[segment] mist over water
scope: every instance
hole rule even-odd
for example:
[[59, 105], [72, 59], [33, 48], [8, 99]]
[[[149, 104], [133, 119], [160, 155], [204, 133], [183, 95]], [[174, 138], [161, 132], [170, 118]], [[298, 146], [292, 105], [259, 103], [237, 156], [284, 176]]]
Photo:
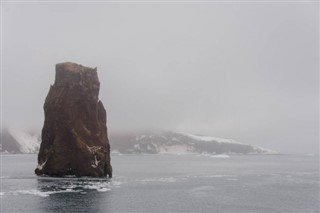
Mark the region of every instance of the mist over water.
[[318, 152], [319, 126], [318, 118], [319, 66], [318, 56], [319, 38], [319, 10], [318, 3], [270, 2], [225, 2], [155, 3], [151, 2], [139, 3], [78, 2], [68, 3], [34, 3], [3, 2], [2, 15], [2, 36], [3, 40], [2, 53], [2, 126], [40, 130], [43, 123], [43, 104], [50, 85], [54, 79], [54, 67], [56, 63], [70, 61], [97, 68], [101, 84], [100, 97], [107, 107], [109, 132], [139, 132], [147, 130], [160, 130], [181, 131], [199, 134], [230, 138], [250, 144], [259, 145], [287, 153], [311, 153]]

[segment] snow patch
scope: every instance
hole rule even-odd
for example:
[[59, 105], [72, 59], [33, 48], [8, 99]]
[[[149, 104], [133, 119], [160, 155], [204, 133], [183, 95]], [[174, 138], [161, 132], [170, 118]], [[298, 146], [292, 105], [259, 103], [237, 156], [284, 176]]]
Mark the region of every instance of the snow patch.
[[270, 149], [262, 148], [264, 147], [255, 146], [254, 149], [256, 152], [266, 154], [277, 154], [279, 153], [275, 151]]
[[198, 155], [199, 156], [201, 156], [213, 158], [230, 158], [230, 156], [226, 154], [215, 154], [207, 153], [203, 153]]
[[253, 154], [257, 153], [262, 154], [277, 154], [279, 153], [275, 151], [270, 149], [262, 148], [264, 147], [254, 146], [252, 145], [239, 142], [232, 139], [221, 138], [217, 137], [205, 136], [201, 136], [188, 133], [180, 132], [178, 133], [180, 134], [190, 138], [198, 141], [211, 142], [225, 143], [232, 144], [237, 144], [241, 145], [250, 146], [252, 147], [254, 151]]
[[14, 129], [9, 128], [8, 131], [13, 138], [17, 141], [20, 147], [20, 151], [23, 153], [34, 153], [38, 152], [40, 145], [40, 141], [38, 140], [39, 136], [38, 134], [31, 134], [25, 131]]

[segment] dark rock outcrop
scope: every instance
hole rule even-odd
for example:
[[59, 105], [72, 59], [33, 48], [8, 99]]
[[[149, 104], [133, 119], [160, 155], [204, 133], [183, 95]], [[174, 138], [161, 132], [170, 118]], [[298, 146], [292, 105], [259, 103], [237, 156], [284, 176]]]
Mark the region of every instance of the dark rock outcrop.
[[61, 176], [69, 175], [98, 177], [112, 176], [112, 168], [110, 162], [110, 147], [107, 134], [106, 119], [106, 111], [101, 101], [98, 99], [100, 84], [97, 73], [97, 69], [90, 68], [70, 62], [62, 63], [56, 65], [56, 70], [55, 83], [51, 86], [45, 101], [44, 107], [45, 119], [42, 131], [42, 140], [38, 156], [38, 165], [34, 172], [38, 175]]

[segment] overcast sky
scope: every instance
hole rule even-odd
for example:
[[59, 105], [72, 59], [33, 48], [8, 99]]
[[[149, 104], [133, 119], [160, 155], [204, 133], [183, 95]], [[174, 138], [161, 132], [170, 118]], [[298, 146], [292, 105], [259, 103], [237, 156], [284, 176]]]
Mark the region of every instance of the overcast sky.
[[246, 143], [263, 146], [283, 152], [298, 153], [313, 153], [319, 151], [319, 51], [319, 3], [268, 2], [189, 3], [133, 3], [28, 3], [3, 3], [2, 14], [2, 100], [3, 126], [41, 129], [44, 120], [42, 107], [50, 85], [54, 82], [55, 64], [67, 61], [79, 63], [85, 66], [98, 67], [98, 74], [101, 82], [100, 97], [107, 110], [109, 132], [138, 131], [148, 129], [163, 129], [230, 138]]

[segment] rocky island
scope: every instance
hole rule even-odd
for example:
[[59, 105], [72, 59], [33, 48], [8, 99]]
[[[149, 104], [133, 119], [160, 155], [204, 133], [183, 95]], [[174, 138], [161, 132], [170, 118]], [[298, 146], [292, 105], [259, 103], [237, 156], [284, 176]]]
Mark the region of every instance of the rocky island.
[[106, 111], [102, 103], [98, 98], [99, 94], [100, 84], [97, 73], [97, 68], [90, 68], [77, 64], [69, 62], [56, 64], [56, 69], [55, 82], [50, 88], [44, 104], [44, 111], [45, 119], [41, 137], [41, 143], [38, 158], [38, 165], [34, 172], [38, 175], [46, 175], [59, 177], [68, 175], [98, 177], [112, 177], [112, 167], [110, 161], [110, 148], [107, 131], [106, 120]]

